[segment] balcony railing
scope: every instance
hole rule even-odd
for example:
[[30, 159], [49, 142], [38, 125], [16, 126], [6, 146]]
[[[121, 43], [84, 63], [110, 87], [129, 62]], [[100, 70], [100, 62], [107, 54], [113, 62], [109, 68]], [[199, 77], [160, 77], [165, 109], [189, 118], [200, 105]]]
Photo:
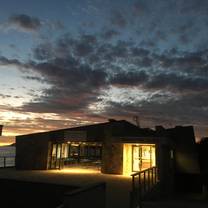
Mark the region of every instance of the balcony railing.
[[133, 208], [140, 208], [142, 207], [141, 202], [144, 197], [145, 196], [151, 191], [158, 182], [158, 174], [157, 167], [152, 167], [135, 173], [131, 175], [132, 177], [132, 190], [130, 194], [130, 207]]

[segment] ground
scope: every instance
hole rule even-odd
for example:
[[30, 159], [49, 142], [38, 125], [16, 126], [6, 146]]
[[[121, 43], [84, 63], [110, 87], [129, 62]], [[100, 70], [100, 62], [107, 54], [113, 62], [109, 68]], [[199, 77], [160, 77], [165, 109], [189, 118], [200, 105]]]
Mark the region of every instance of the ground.
[[114, 207], [123, 208], [129, 208], [129, 192], [131, 189], [131, 177], [117, 175], [101, 174], [98, 170], [82, 169], [67, 169], [63, 170], [31, 171], [18, 171], [14, 169], [0, 169], [0, 178], [22, 180], [26, 181], [41, 182], [53, 183], [83, 187], [87, 185], [99, 182], [106, 182], [107, 193], [106, 194], [106, 202], [107, 208], [116, 208]]
[[[6, 169], [0, 169], [0, 179], [13, 179], [26, 181], [39, 182], [61, 184], [75, 186], [84, 187], [87, 185], [100, 182], [106, 182], [107, 189], [106, 198], [106, 208], [130, 208], [129, 197], [129, 193], [131, 189], [131, 177], [118, 175], [101, 174], [99, 170], [95, 169], [81, 169], [77, 167], [62, 170], [32, 171], [18, 171], [14, 169], [10, 168]], [[208, 207], [208, 197], [206, 200], [202, 200], [203, 195], [199, 194], [189, 196], [181, 195], [174, 198], [155, 201], [143, 202], [143, 208], [181, 208], [185, 207], [196, 208], [204, 208]]]

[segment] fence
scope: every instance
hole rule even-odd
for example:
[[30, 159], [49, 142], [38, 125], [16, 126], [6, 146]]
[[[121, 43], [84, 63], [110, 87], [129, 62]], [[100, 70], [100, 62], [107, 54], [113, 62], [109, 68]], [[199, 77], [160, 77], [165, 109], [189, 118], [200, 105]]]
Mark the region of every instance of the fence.
[[132, 190], [130, 193], [130, 207], [133, 208], [137, 208], [137, 207], [141, 208], [141, 202], [144, 196], [150, 192], [157, 183], [158, 181], [158, 174], [157, 167], [153, 167], [149, 168], [139, 172], [137, 172], [131, 175], [132, 177]]
[[15, 167], [15, 156], [0, 156], [0, 168], [2, 168]]

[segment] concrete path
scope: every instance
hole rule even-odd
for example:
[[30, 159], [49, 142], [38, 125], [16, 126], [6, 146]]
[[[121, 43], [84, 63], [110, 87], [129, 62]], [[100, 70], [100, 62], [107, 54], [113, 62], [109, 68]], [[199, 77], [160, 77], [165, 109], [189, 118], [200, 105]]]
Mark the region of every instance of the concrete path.
[[[61, 170], [37, 171], [17, 171], [14, 169], [0, 169], [0, 178], [21, 180], [25, 181], [40, 182], [72, 185], [82, 187], [94, 183], [102, 182], [106, 182], [107, 188], [106, 198], [107, 208], [129, 208], [129, 193], [131, 189], [131, 177], [116, 175], [101, 174], [99, 170], [93, 169], [86, 169], [72, 168], [59, 171]], [[208, 204], [203, 200], [190, 200], [182, 198], [180, 199], [175, 199], [147, 202], [143, 202], [143, 208], [186, 208], [184, 207], [193, 208], [207, 208]]]
[[63, 170], [58, 170], [36, 171], [17, 171], [14, 169], [0, 169], [0, 178], [13, 179], [21, 180], [25, 181], [42, 182], [50, 183], [65, 184], [73, 185], [82, 187], [89, 184], [93, 183], [102, 182], [106, 182], [107, 189], [106, 198], [107, 208], [129, 208], [129, 194], [131, 187], [131, 177], [116, 175], [101, 174], [98, 170], [69, 169]]

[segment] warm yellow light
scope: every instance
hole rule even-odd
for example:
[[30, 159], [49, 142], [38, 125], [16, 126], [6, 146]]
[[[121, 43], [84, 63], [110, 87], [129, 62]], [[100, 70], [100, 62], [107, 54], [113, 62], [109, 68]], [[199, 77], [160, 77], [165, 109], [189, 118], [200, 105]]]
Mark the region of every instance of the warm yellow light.
[[153, 144], [124, 144], [123, 147], [123, 175], [125, 175], [127, 176], [131, 175], [133, 171], [139, 171], [155, 166], [156, 164], [155, 145]]
[[100, 170], [91, 168], [68, 168], [64, 169], [55, 171], [57, 174], [57, 172], [62, 173], [66, 173], [81, 174], [89, 174], [96, 173], [100, 173]]
[[127, 176], [131, 175], [132, 171], [132, 144], [124, 144], [123, 147], [123, 175]]
[[7, 142], [3, 143], [0, 142], [0, 146], [7, 146], [12, 144], [14, 143], [5, 143]]

